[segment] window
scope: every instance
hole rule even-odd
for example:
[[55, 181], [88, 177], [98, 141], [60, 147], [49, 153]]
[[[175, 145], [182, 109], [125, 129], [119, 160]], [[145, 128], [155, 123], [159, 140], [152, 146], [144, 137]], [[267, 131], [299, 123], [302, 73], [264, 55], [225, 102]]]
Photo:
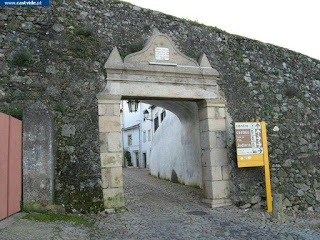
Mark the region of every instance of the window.
[[132, 136], [130, 133], [128, 136], [128, 146], [131, 146], [132, 144]]
[[161, 123], [163, 120], [166, 116], [166, 111], [164, 109], [163, 112], [161, 114]]
[[148, 141], [151, 141], [151, 130], [152, 129], [148, 130]]
[[154, 120], [154, 131], [155, 133], [158, 128], [159, 126], [159, 119], [157, 115]]
[[146, 142], [146, 131], [143, 131], [143, 142]]

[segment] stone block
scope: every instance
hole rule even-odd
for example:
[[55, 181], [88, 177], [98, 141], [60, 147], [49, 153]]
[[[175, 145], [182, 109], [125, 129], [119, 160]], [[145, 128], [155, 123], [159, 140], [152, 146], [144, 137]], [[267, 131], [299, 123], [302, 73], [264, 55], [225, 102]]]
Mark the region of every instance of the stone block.
[[206, 105], [209, 109], [209, 107], [218, 108], [226, 108], [226, 102], [222, 100], [223, 101], [211, 100], [206, 100]]
[[200, 133], [204, 132], [208, 132], [209, 131], [208, 120], [209, 119], [206, 119], [199, 121]]
[[221, 198], [223, 199], [203, 199], [202, 202], [206, 204], [207, 205], [208, 205], [212, 208], [227, 206], [233, 205], [232, 204], [232, 203], [230, 199], [226, 198]]
[[107, 135], [109, 133], [99, 133], [99, 141], [100, 149], [100, 153], [106, 153], [108, 152], [108, 148]]
[[120, 117], [118, 116], [99, 116], [99, 132], [120, 132]]
[[205, 181], [211, 181], [218, 180], [222, 180], [222, 169], [219, 165], [218, 167], [203, 167], [203, 177]]
[[212, 131], [226, 131], [226, 120], [224, 119], [208, 119], [208, 125], [209, 129], [207, 130]]
[[108, 168], [103, 168], [101, 169], [102, 183], [102, 188], [114, 188], [121, 187], [123, 186], [122, 167], [110, 167]]
[[97, 94], [98, 104], [120, 104], [121, 98], [121, 96], [107, 94], [107, 96], [105, 93], [101, 92], [102, 93]]
[[98, 112], [99, 116], [120, 116], [120, 104], [118, 103], [112, 103], [110, 104], [98, 104]]
[[216, 116], [215, 114], [216, 119], [225, 119], [226, 117], [226, 108], [216, 108]]
[[101, 167], [118, 167], [122, 166], [122, 153], [100, 153], [101, 163]]
[[206, 108], [226, 108], [226, 102], [222, 100], [223, 101], [219, 100], [218, 101], [216, 100], [204, 100], [197, 102], [197, 104], [199, 109]]
[[200, 135], [200, 143], [201, 149], [210, 149], [210, 138], [211, 140], [210, 132], [208, 131], [204, 132], [201, 132]]
[[283, 210], [283, 206], [282, 202], [283, 196], [282, 194], [274, 194], [272, 197], [272, 214], [273, 218], [281, 222], [284, 222], [285, 219]]
[[316, 200], [320, 202], [320, 190], [315, 190]]
[[208, 107], [207, 110], [207, 118], [212, 119], [224, 119], [226, 116], [225, 112], [225, 108], [213, 107]]
[[113, 114], [115, 115], [113, 116], [120, 116], [120, 104], [114, 104], [113, 108], [114, 110]]
[[46, 106], [39, 102], [38, 102], [25, 109], [23, 113], [23, 201], [24, 205], [33, 204], [47, 203], [48, 205], [53, 204], [55, 168], [55, 154], [54, 121], [50, 112]]
[[207, 108], [200, 108], [199, 111], [199, 120], [203, 120], [208, 119], [208, 113]]
[[214, 119], [208, 118], [210, 119], [201, 120], [200, 123], [200, 132], [213, 131], [226, 131], [226, 120], [224, 119]]
[[205, 132], [201, 132], [201, 149], [216, 148], [225, 148], [226, 146], [226, 132], [224, 131], [216, 131], [212, 132], [209, 131]]
[[204, 185], [205, 189], [204, 190], [205, 194], [205, 198], [210, 199], [214, 199], [229, 198], [230, 196], [230, 182], [226, 180], [221, 180], [223, 181], [204, 181]]
[[199, 111], [206, 108], [207, 105], [205, 100], [201, 100], [203, 101], [197, 101], [197, 106], [199, 110]]
[[225, 130], [221, 131], [214, 131], [213, 134], [214, 132], [214, 137], [212, 141], [212, 144], [213, 148], [226, 148], [227, 145], [226, 132]]
[[107, 139], [108, 151], [111, 152], [120, 152], [121, 150], [121, 134], [122, 133], [118, 132], [107, 133]]
[[123, 188], [106, 188], [108, 189], [103, 189], [104, 204], [105, 208], [109, 209], [114, 208], [119, 208], [124, 206], [124, 199], [123, 192]]
[[222, 166], [222, 179], [225, 180], [230, 180], [231, 178], [231, 172], [232, 168], [231, 165], [227, 165], [229, 166]]
[[65, 124], [64, 126], [63, 124], [61, 135], [67, 137], [69, 137], [73, 135], [74, 137], [76, 130], [76, 129], [74, 125], [70, 124]]
[[229, 162], [227, 154], [227, 149], [223, 148], [214, 148], [210, 149], [202, 150], [201, 161], [202, 159], [202, 166], [206, 167], [211, 166], [228, 166], [229, 164]]
[[99, 116], [114, 116], [114, 104], [98, 104], [98, 112]]

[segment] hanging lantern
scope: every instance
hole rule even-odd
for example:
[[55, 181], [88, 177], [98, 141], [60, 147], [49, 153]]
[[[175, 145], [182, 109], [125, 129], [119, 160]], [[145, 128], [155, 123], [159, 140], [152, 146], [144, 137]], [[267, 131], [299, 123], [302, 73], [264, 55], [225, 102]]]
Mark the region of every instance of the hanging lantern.
[[144, 120], [148, 119], [149, 115], [149, 113], [147, 109], [143, 112], [144, 114]]
[[135, 100], [128, 100], [127, 104], [128, 103], [129, 112], [137, 112], [139, 103], [139, 101]]

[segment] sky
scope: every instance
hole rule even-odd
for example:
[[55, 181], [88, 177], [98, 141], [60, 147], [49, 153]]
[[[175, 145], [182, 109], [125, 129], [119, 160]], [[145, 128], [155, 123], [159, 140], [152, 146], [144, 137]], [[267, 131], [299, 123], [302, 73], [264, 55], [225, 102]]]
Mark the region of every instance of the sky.
[[206, 25], [217, 27], [230, 33], [242, 36], [283, 47], [299, 52], [314, 58], [320, 60], [320, 0], [195, 0], [191, 1], [187, 0], [124, 0], [141, 7], [150, 9], [165, 13], [182, 18], [193, 20]]

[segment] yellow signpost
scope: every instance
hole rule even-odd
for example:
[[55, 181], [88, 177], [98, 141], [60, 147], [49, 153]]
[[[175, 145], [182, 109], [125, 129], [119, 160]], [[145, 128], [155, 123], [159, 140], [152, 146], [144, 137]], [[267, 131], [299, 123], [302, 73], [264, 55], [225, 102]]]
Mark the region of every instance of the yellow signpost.
[[236, 122], [235, 125], [236, 149], [237, 149], [237, 162], [239, 168], [246, 167], [253, 167], [264, 166], [265, 174], [266, 194], [267, 204], [267, 208], [268, 212], [272, 212], [272, 202], [271, 189], [270, 174], [268, 153], [267, 140], [266, 128], [266, 124], [263, 120], [262, 122]]

